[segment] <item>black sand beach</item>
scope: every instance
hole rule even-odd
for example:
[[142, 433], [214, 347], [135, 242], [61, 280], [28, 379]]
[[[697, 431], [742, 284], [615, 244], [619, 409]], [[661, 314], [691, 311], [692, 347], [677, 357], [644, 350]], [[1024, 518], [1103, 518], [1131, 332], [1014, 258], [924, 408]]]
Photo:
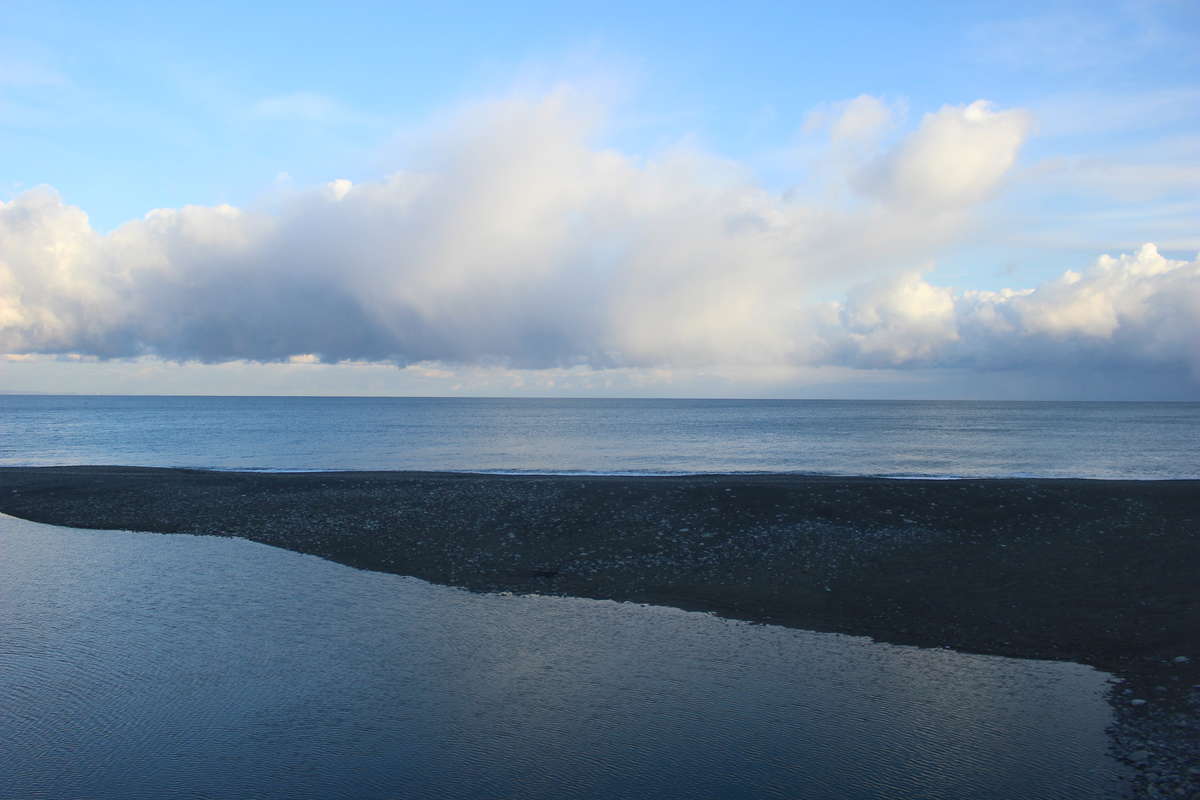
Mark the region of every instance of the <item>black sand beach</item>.
[[35, 521], [79, 527], [237, 536], [346, 563], [476, 590], [562, 594], [670, 605], [809, 629], [868, 635], [883, 641], [1021, 657], [1074, 660], [1121, 677], [1111, 696], [1118, 722], [1112, 733], [1116, 751], [1139, 767], [1138, 794], [1193, 797], [1200, 787], [1200, 726], [1195, 685], [1200, 683], [1200, 483], [1014, 479], [942, 481], [786, 476], [593, 477], [394, 473], [239, 473], [118, 467], [0, 468], [0, 511]]

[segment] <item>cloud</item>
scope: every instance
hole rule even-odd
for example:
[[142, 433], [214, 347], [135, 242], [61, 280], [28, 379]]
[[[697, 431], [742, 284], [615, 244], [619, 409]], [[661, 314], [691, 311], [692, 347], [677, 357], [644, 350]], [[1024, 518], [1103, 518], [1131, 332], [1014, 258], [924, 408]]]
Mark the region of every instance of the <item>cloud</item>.
[[102, 244], [102, 238], [91, 229], [86, 215], [79, 209], [63, 205], [55, 193], [45, 188], [25, 192], [9, 203], [0, 204], [0, 336], [1, 348], [11, 353], [93, 351], [97, 343], [89, 340], [89, 331], [107, 330], [114, 321], [112, 314], [120, 305], [107, 276], [91, 272], [95, 256]]
[[852, 99], [820, 106], [807, 114], [803, 126], [805, 133], [813, 133], [819, 130], [827, 130], [830, 140], [840, 143], [855, 143], [873, 141], [900, 118], [904, 117], [905, 109], [903, 103], [890, 104], [875, 96], [864, 94]]
[[[222, 206], [157, 210], [102, 237], [91, 230], [84, 214], [44, 188], [21, 196], [0, 208], [1, 349], [10, 352], [82, 352], [107, 357], [153, 354], [172, 359], [276, 361], [311, 352], [325, 359], [476, 362], [500, 361], [530, 368], [584, 363], [599, 366], [787, 360], [796, 348], [791, 332], [809, 287], [833, 276], [868, 275], [887, 259], [921, 257], [954, 233], [943, 224], [916, 225], [896, 185], [884, 204], [850, 212], [784, 198], [762, 189], [739, 165], [682, 145], [643, 162], [591, 143], [603, 123], [603, 112], [567, 86], [542, 96], [513, 95], [464, 108], [417, 149], [417, 168], [355, 187], [343, 180], [296, 198], [274, 216]], [[907, 165], [929, 155], [923, 141], [948, 118], [964, 115], [975, 127], [960, 132], [950, 159], [972, 154], [972, 136], [993, 139], [991, 120], [1009, 119], [975, 105], [934, 114], [887, 162], [911, 184], [921, 172]], [[973, 190], [988, 186], [1001, 172], [975, 158], [958, 170]], [[946, 195], [948, 189], [913, 187], [929, 196]]]
[[[1133, 364], [1174, 369], [1196, 368], [1200, 307], [1198, 265], [1164, 259], [1152, 248], [1101, 262], [1085, 273], [1031, 290], [963, 293], [930, 284], [910, 268], [930, 261], [961, 234], [972, 210], [1002, 184], [1029, 129], [1028, 114], [978, 102], [926, 114], [914, 131], [852, 169], [862, 195], [851, 204], [767, 191], [739, 164], [683, 144], [642, 160], [597, 144], [604, 130], [604, 112], [568, 86], [543, 95], [508, 95], [459, 110], [412, 149], [409, 168], [381, 180], [354, 184], [342, 179], [295, 195], [271, 213], [223, 206], [156, 210], [103, 236], [92, 229], [85, 214], [43, 187], [0, 204], [0, 352], [208, 362], [374, 362], [512, 369], [701, 369], [712, 364], [760, 369], [820, 364], [875, 368], [975, 367], [1006, 370], [1024, 365]], [[879, 107], [858, 97], [843, 112], [869, 120]], [[814, 299], [855, 284], [843, 302], [821, 306]]]
[[1067, 271], [1058, 279], [1033, 289], [959, 292], [929, 284], [916, 272], [862, 286], [851, 293], [845, 302], [828, 305], [820, 325], [824, 361], [859, 367], [965, 367], [990, 370], [1039, 368], [1112, 370], [1155, 369], [1190, 373], [1192, 381], [1200, 381], [1200, 262], [1165, 259], [1151, 243], [1131, 254], [1101, 257], [1085, 272]]
[[1020, 110], [994, 111], [986, 101], [978, 101], [965, 107], [947, 106], [937, 112], [925, 115], [918, 130], [863, 174], [862, 187], [892, 203], [918, 207], [923, 211], [959, 211], [986, 198], [1014, 164], [1019, 148], [1027, 136], [1032, 120], [1028, 113]]

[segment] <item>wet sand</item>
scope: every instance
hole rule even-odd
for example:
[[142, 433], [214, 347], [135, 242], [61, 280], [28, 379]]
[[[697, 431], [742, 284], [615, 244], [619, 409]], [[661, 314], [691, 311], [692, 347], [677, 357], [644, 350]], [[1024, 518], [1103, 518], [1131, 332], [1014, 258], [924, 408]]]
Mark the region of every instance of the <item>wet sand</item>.
[[398, 573], [476, 590], [563, 594], [669, 605], [809, 629], [868, 635], [883, 641], [1020, 657], [1067, 659], [1093, 665], [1123, 678], [1111, 697], [1119, 720], [1113, 736], [1122, 755], [1139, 766], [1141, 786], [1191, 796], [1200, 784], [1188, 764], [1200, 764], [1195, 684], [1200, 682], [1200, 481], [967, 480], [949, 481], [830, 478], [780, 475], [659, 477], [508, 476], [422, 473], [242, 473], [112, 467], [63, 468], [0, 468], [0, 511], [35, 521], [79, 527], [238, 536], [368, 569]]

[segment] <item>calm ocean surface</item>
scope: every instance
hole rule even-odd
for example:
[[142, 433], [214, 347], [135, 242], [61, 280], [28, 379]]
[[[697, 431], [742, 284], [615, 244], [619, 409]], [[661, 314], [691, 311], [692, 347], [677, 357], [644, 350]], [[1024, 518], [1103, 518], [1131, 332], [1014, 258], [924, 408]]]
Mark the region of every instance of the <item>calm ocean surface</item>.
[[1119, 797], [1129, 770], [1108, 755], [1105, 728], [1114, 719], [1104, 697], [1108, 676], [1085, 666], [875, 644], [866, 639], [755, 625], [672, 609], [565, 598], [478, 595], [393, 575], [367, 572], [241, 540], [53, 528], [0, 515], [0, 797], [4, 800], [154, 800], [183, 797], [228, 800], [423, 800], [427, 798], [751, 799], [1102, 800]]
[[1125, 403], [719, 400], [134, 397], [0, 395], [0, 465], [110, 464], [252, 470], [419, 470], [622, 473], [772, 472], [905, 477], [992, 477], [1015, 476], [1157, 479], [1200, 478], [1200, 403]]

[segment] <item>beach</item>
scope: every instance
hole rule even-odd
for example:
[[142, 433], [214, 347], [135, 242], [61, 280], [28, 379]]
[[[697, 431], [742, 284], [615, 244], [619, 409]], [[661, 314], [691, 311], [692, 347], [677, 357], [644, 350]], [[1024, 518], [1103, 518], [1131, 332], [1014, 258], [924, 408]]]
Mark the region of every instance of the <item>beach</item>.
[[1139, 792], [1191, 797], [1200, 779], [1189, 771], [1200, 759], [1196, 684], [1200, 683], [1200, 606], [1195, 595], [1200, 552], [1200, 481], [975, 480], [898, 480], [787, 475], [591, 476], [392, 472], [252, 473], [94, 466], [0, 469], [0, 511], [31, 520], [74, 527], [235, 536], [368, 569], [397, 573], [473, 590], [569, 595], [675, 606], [759, 622], [870, 636], [881, 641], [1017, 657], [1072, 660], [1116, 674], [1111, 700], [1118, 717], [1112, 738], [1118, 755], [1139, 766]]

